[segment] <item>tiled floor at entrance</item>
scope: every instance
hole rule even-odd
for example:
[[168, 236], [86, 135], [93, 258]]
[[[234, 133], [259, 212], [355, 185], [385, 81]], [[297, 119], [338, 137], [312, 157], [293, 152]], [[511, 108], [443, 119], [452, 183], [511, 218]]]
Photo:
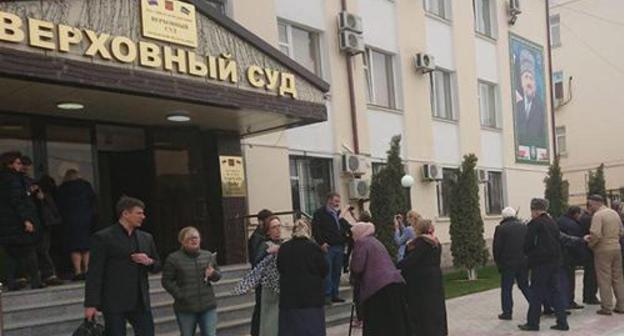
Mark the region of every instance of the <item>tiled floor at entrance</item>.
[[[550, 326], [555, 323], [554, 318], [544, 318], [541, 322], [541, 329], [539, 333], [524, 332], [517, 330], [517, 325], [525, 322], [527, 308], [527, 304], [519, 291], [514, 289], [514, 314], [513, 321], [501, 321], [497, 319], [500, 308], [500, 293], [498, 289], [447, 301], [449, 336], [506, 336], [529, 335], [551, 336], [555, 335], [578, 336], [619, 336], [624, 335], [624, 319], [623, 315], [603, 316], [597, 315], [596, 310], [600, 307], [595, 305], [589, 306], [585, 305], [585, 309], [572, 311], [572, 315], [569, 316], [570, 332], [559, 332], [550, 330]], [[348, 324], [328, 329], [328, 336], [348, 336]], [[580, 271], [577, 275], [577, 298], [581, 297], [582, 283], [582, 275]], [[352, 336], [361, 336], [361, 331], [356, 329]]]

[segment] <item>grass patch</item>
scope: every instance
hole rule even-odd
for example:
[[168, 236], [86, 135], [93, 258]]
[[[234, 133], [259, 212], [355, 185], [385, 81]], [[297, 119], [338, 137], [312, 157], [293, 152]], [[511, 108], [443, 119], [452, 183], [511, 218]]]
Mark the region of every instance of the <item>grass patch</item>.
[[450, 273], [444, 274], [444, 284], [446, 299], [449, 299], [474, 293], [485, 291], [500, 287], [500, 274], [495, 266], [486, 266], [478, 270], [478, 280], [474, 281], [467, 281], [467, 271], [455, 271]]

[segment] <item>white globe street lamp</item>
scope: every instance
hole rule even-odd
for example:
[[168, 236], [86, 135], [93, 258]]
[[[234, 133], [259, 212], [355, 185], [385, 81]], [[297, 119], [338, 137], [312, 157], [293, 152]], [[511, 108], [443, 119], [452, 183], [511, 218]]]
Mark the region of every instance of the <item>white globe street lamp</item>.
[[401, 185], [405, 188], [411, 188], [414, 184], [414, 179], [411, 175], [407, 174], [401, 178]]

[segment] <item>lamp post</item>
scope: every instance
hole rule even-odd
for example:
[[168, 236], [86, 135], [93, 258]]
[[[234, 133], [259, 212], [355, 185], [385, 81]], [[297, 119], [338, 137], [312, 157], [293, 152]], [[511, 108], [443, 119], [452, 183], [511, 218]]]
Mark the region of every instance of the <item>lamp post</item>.
[[413, 177], [411, 175], [407, 174], [401, 178], [401, 184], [403, 187], [408, 189], [412, 187], [414, 183], [415, 182]]

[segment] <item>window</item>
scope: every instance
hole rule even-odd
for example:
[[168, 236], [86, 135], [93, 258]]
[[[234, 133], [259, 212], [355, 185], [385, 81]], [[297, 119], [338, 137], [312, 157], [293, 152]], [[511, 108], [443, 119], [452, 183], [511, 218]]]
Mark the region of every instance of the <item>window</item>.
[[424, 5], [427, 12], [448, 20], [450, 20], [451, 16], [451, 0], [424, 0]]
[[283, 22], [278, 22], [279, 47], [282, 52], [302, 65], [312, 72], [320, 76], [321, 75], [320, 52], [319, 33], [306, 30]]
[[550, 16], [549, 21], [550, 25], [550, 29], [551, 47], [555, 48], [561, 46], [561, 35], [560, 16], [561, 15], [558, 14]]
[[557, 149], [559, 155], [564, 155], [567, 153], [566, 134], [566, 130], [565, 126], [560, 126], [555, 128], [556, 139]]
[[212, 7], [218, 10], [221, 14], [226, 15], [225, 6], [225, 4], [226, 0], [205, 0], [206, 3]]
[[449, 120], [455, 120], [454, 107], [453, 82], [452, 84], [453, 74], [450, 72], [438, 69], [431, 73], [431, 84], [430, 97], [433, 115], [434, 117]]
[[475, 28], [477, 32], [485, 35], [492, 38], [495, 38], [495, 27], [494, 25], [496, 21], [495, 19], [494, 2], [493, 0], [473, 0], [474, 13], [475, 17]]
[[364, 68], [367, 85], [367, 100], [371, 104], [393, 109], [397, 108], [394, 84], [394, 75], [393, 56], [389, 54], [384, 53], [368, 48], [364, 56]]
[[564, 89], [563, 78], [564, 76], [562, 71], [558, 71], [553, 73], [553, 84], [555, 100], [556, 104], [558, 105], [562, 103], [564, 98]]
[[331, 159], [290, 156], [290, 176], [292, 197], [293, 209], [304, 212], [310, 215], [323, 204], [326, 195], [333, 190], [332, 163]]
[[500, 122], [498, 117], [497, 106], [497, 85], [495, 84], [479, 81], [479, 104], [481, 119], [481, 125], [485, 127], [496, 128], [500, 128]]
[[437, 192], [438, 208], [439, 217], [450, 217], [450, 205], [451, 197], [452, 189], [451, 191], [452, 184], [457, 180], [458, 169], [448, 168], [443, 168], [443, 177], [442, 181], [438, 182], [437, 188]]
[[486, 205], [486, 214], [490, 215], [494, 215], [501, 214], [504, 202], [503, 195], [502, 173], [500, 172], [488, 171], [488, 181], [485, 185]]

